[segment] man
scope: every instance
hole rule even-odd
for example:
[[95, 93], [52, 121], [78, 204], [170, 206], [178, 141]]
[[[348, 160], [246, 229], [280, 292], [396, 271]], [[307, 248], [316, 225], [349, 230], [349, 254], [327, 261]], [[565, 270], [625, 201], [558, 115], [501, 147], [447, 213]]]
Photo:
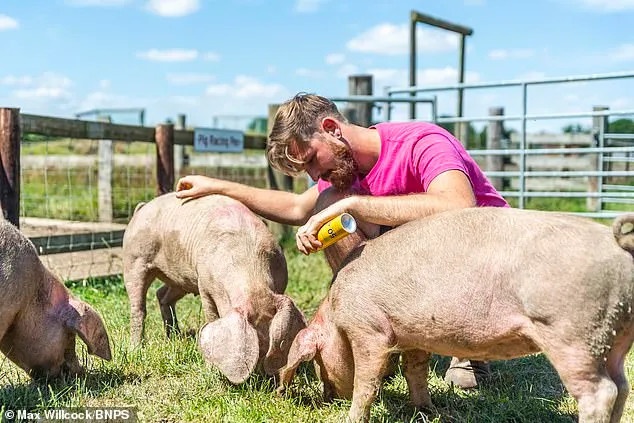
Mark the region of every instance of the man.
[[[214, 193], [227, 195], [242, 202], [256, 213], [272, 221], [299, 226], [296, 236], [297, 247], [304, 254], [315, 252], [321, 246], [316, 233], [326, 222], [344, 212], [354, 216], [358, 224], [358, 231], [324, 250], [332, 270], [337, 270], [344, 257], [363, 240], [378, 236], [384, 231], [412, 220], [451, 209], [479, 206], [508, 206], [458, 140], [440, 126], [425, 122], [383, 123], [367, 128], [348, 123], [331, 100], [317, 95], [300, 93], [280, 106], [274, 120], [267, 145], [267, 157], [272, 166], [285, 174], [294, 175], [306, 172], [317, 184], [300, 194], [252, 187], [228, 181], [193, 175], [183, 177], [177, 183], [177, 197], [192, 198]], [[464, 388], [476, 388], [479, 379], [489, 373], [488, 364], [454, 358], [444, 379]]]

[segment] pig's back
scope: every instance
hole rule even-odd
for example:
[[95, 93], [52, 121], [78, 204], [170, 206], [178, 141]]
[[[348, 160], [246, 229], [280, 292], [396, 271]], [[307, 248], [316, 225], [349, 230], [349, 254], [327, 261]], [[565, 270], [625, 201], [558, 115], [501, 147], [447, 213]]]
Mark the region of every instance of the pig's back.
[[195, 285], [200, 265], [219, 268], [229, 261], [237, 262], [257, 260], [259, 251], [270, 251], [282, 255], [274, 238], [262, 220], [236, 199], [220, 195], [211, 195], [185, 201], [177, 198], [173, 192], [157, 197], [138, 209], [131, 220], [124, 236], [124, 254], [129, 254], [133, 251], [174, 280], [184, 279], [186, 285]]
[[472, 208], [439, 214], [403, 225], [369, 242], [339, 273], [333, 285], [331, 296], [335, 308], [355, 310], [362, 315], [371, 303], [382, 313], [406, 326], [428, 319], [430, 324], [445, 324], [450, 327], [463, 324], [465, 315], [472, 315], [476, 321], [489, 322], [494, 326], [509, 316], [519, 315], [538, 320], [550, 320], [565, 316], [583, 319], [590, 317], [575, 309], [582, 307], [609, 310], [615, 307], [615, 301], [632, 305], [634, 278], [632, 257], [617, 245], [609, 227], [570, 215], [503, 208]]

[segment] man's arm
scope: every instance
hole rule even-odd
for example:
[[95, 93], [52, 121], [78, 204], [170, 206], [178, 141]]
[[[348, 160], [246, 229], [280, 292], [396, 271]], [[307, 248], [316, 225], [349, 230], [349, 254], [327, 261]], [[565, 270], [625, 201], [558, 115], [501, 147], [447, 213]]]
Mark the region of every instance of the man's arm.
[[307, 223], [298, 230], [298, 248], [305, 254], [313, 252], [321, 245], [316, 237], [318, 231], [326, 222], [342, 213], [347, 212], [354, 216], [358, 220], [379, 225], [397, 226], [413, 220], [444, 211], [475, 206], [476, 202], [470, 181], [462, 171], [451, 170], [442, 173], [433, 179], [425, 193], [394, 196], [353, 196], [347, 197], [331, 205], [308, 219]]
[[318, 196], [317, 186], [313, 186], [301, 194], [297, 194], [284, 191], [258, 188], [230, 181], [206, 177], [199, 175], [189, 175], [178, 180], [176, 197], [185, 199], [214, 194], [222, 194], [233, 198], [241, 202], [255, 213], [267, 219], [284, 224], [297, 225], [303, 225], [313, 212]]
[[395, 226], [423, 217], [449, 210], [476, 206], [476, 202], [472, 187], [469, 180], [463, 172], [456, 170], [440, 173], [430, 184], [426, 193], [396, 196], [374, 197], [362, 196], [352, 197], [348, 199], [349, 204], [344, 204], [348, 212], [359, 219], [380, 225]]

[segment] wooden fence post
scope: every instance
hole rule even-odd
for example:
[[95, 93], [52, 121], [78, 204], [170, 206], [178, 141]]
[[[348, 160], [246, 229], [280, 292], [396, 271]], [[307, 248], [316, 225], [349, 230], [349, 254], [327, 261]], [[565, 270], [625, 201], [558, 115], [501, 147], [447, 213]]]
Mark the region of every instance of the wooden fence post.
[[[489, 120], [487, 131], [486, 146], [487, 150], [497, 150], [501, 149], [501, 142], [503, 135], [503, 122], [500, 120]], [[504, 168], [504, 156], [500, 155], [486, 155], [486, 171], [502, 171]], [[502, 191], [504, 187], [504, 178], [498, 176], [488, 177], [488, 178], [495, 188]], [[500, 107], [491, 107], [489, 110], [489, 116], [496, 117], [504, 115], [504, 108]]]
[[[186, 159], [185, 146], [174, 144], [174, 168], [175, 176], [181, 177], [181, 171], [182, 167], [186, 166]], [[177, 120], [175, 130], [186, 130], [186, 115], [182, 114], [177, 115]]]
[[[592, 133], [594, 141], [593, 144], [594, 147], [604, 147], [604, 133], [606, 132], [608, 121], [607, 116], [593, 116], [592, 121]], [[602, 207], [601, 199], [597, 197], [586, 197], [586, 209], [590, 212], [599, 212]], [[590, 176], [588, 179], [588, 183], [587, 192], [601, 192], [601, 185], [602, 176], [594, 177]], [[596, 167], [595, 167], [597, 171], [603, 171], [603, 154], [599, 152], [599, 154], [589, 156], [595, 159]], [[609, 110], [609, 107], [603, 106], [593, 106], [593, 112], [597, 112]]]
[[[267, 162], [267, 169], [269, 189], [282, 190], [290, 192], [294, 191], [293, 177], [283, 174], [272, 168], [271, 164]], [[270, 222], [269, 226], [274, 235], [279, 239], [289, 236], [292, 232], [291, 227], [287, 225], [283, 225], [276, 222]], [[267, 123], [268, 133], [271, 131], [276, 113], [279, 107], [279, 104], [270, 104], [268, 107], [268, 125]]]
[[0, 108], [0, 210], [2, 211], [3, 217], [17, 227], [19, 226], [20, 172], [20, 145], [21, 139], [20, 108]]
[[[113, 222], [113, 217], [112, 189], [114, 158], [113, 141], [109, 139], [98, 140], [98, 213], [100, 222]], [[100, 116], [97, 121], [107, 123], [111, 123], [110, 117]]]
[[[373, 103], [355, 102], [350, 104], [344, 109], [344, 113], [347, 119], [352, 123], [365, 127], [369, 127], [372, 123]], [[348, 79], [348, 91], [350, 96], [361, 95], [373, 95], [373, 75], [351, 75]]]
[[173, 152], [174, 140], [174, 124], [158, 124], [155, 129], [155, 138], [157, 157], [157, 196], [173, 191], [175, 182], [174, 173], [174, 156]]

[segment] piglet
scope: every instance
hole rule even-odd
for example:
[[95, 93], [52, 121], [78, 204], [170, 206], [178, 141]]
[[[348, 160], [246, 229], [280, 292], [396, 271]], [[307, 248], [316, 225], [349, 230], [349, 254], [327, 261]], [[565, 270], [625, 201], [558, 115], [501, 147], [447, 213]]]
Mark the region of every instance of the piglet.
[[190, 200], [180, 200], [171, 192], [138, 206], [125, 231], [123, 242], [123, 259], [124, 281], [131, 306], [131, 343], [137, 345], [141, 344], [146, 313], [146, 292], [156, 277], [165, 284], [156, 292], [167, 336], [178, 329], [175, 308], [175, 303], [187, 293], [200, 294], [206, 322], [199, 334], [199, 346], [206, 361], [215, 366], [233, 383], [241, 383], [252, 373], [258, 363], [262, 364], [265, 372], [270, 375], [277, 375], [279, 370], [286, 362], [288, 350], [296, 334], [307, 325], [304, 318], [291, 299], [283, 294], [287, 284], [286, 260], [277, 242], [262, 220], [241, 203], [226, 196], [212, 195]]
[[634, 214], [627, 214], [615, 220], [611, 228], [585, 218], [559, 213], [501, 208], [470, 208], [436, 215], [402, 225], [356, 249], [335, 277], [328, 295], [308, 327], [298, 334], [290, 349], [287, 366], [282, 369], [280, 392], [289, 384], [299, 363], [314, 360], [327, 397], [353, 398], [348, 418], [353, 421], [367, 420], [391, 353], [402, 352], [404, 373], [413, 405], [420, 407], [432, 406], [427, 384], [430, 353], [479, 360], [508, 359], [542, 351], [553, 365], [570, 394], [578, 400], [579, 422], [619, 422], [630, 389], [624, 370], [624, 361], [634, 339]]
[[75, 340], [77, 335], [86, 343], [88, 352], [106, 360], [112, 359], [108, 335], [102, 320], [95, 310], [86, 303], [73, 297], [60, 280], [51, 273], [42, 263], [34, 246], [17, 228], [4, 219], [0, 219], [0, 312], [0, 350], [13, 362], [35, 378], [56, 377], [62, 374], [76, 375], [84, 372], [75, 352]]

